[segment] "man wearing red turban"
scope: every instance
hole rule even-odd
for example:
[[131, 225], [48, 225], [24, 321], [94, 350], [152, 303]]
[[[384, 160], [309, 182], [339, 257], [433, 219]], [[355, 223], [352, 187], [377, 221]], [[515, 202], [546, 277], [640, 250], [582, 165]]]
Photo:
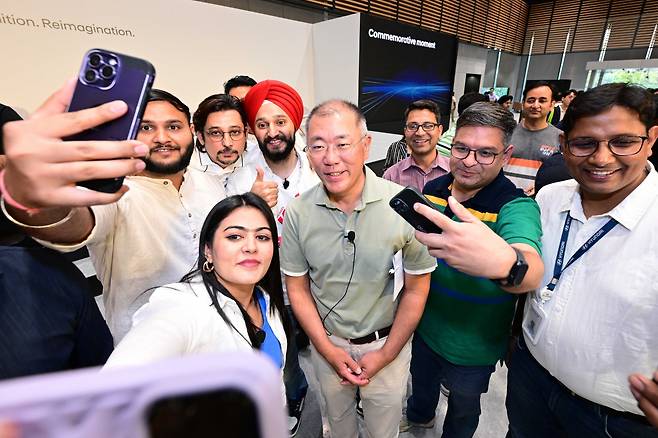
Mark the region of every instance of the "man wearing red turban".
[[[249, 125], [257, 140], [261, 153], [248, 165], [236, 170], [228, 179], [226, 190], [229, 195], [238, 194], [250, 191], [262, 197], [271, 207], [276, 218], [279, 236], [281, 236], [286, 206], [288, 202], [318, 183], [319, 179], [311, 167], [305, 154], [297, 152], [295, 148], [295, 134], [302, 122], [304, 109], [301, 97], [291, 86], [277, 80], [265, 80], [252, 87], [246, 95], [243, 102]], [[297, 349], [293, 338], [288, 347], [284, 375], [290, 417], [290, 430], [292, 436], [296, 433], [308, 385], [298, 362]], [[285, 302], [294, 327], [298, 327], [285, 293]]]

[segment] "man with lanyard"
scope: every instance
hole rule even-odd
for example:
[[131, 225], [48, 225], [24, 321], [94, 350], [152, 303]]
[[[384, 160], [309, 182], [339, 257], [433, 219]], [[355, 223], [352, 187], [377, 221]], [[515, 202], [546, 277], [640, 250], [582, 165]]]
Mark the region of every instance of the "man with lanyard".
[[429, 297], [412, 343], [412, 394], [407, 403], [407, 417], [400, 424], [401, 433], [413, 427], [433, 428], [441, 384], [450, 391], [447, 414], [443, 423], [443, 437], [471, 437], [475, 432], [479, 422], [481, 394], [487, 391], [490, 378], [496, 363], [505, 355], [518, 294], [536, 289], [543, 274], [543, 265], [539, 254], [541, 233], [539, 209], [535, 201], [529, 198], [502, 174], [502, 168], [512, 154], [513, 147], [509, 142], [516, 124], [511, 113], [496, 103], [480, 102], [472, 105], [460, 114], [451, 151], [450, 173], [428, 183], [422, 192], [436, 205], [438, 211], [425, 208], [444, 233], [438, 234], [420, 234], [418, 239], [429, 246], [431, 254], [438, 258], [438, 268], [433, 272]]
[[546, 186], [536, 197], [542, 211], [543, 257], [546, 268], [541, 288], [527, 300], [523, 322], [523, 334], [509, 364], [507, 406], [511, 437], [585, 436], [590, 437], [658, 437], [658, 431], [650, 426], [629, 390], [627, 376], [636, 372], [650, 376], [658, 363], [657, 311], [658, 307], [658, 236], [654, 221], [658, 213], [658, 176], [647, 160], [658, 134], [658, 127], [652, 127], [653, 107], [650, 94], [642, 88], [624, 84], [606, 84], [575, 97], [563, 121], [564, 133], [560, 137], [566, 165], [574, 179]]
[[[237, 169], [227, 180], [227, 193], [232, 195], [250, 191], [262, 197], [271, 207], [276, 219], [279, 235], [281, 239], [286, 207], [290, 201], [319, 182], [317, 175], [311, 168], [305, 154], [297, 152], [295, 145], [295, 134], [301, 125], [303, 114], [303, 106], [301, 96], [290, 86], [277, 80], [265, 80], [250, 88], [243, 102], [249, 125], [256, 138], [260, 150], [256, 159], [249, 165]], [[298, 352], [296, 342], [293, 338], [288, 347], [284, 379], [288, 401], [290, 430], [292, 436], [297, 432], [308, 385], [298, 361]], [[291, 309], [286, 292], [284, 299], [295, 329], [301, 341], [304, 336], [300, 331]]]

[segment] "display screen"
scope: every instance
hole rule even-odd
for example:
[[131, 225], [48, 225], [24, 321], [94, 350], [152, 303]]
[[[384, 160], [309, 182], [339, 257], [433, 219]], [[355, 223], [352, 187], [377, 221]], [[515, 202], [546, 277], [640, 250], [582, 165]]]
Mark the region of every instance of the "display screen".
[[388, 20], [361, 14], [360, 30], [359, 99], [359, 106], [364, 113], [370, 130], [401, 135], [404, 122], [404, 111], [408, 104], [418, 99], [431, 99], [440, 106], [443, 122], [447, 121], [450, 110], [458, 43], [455, 37]]

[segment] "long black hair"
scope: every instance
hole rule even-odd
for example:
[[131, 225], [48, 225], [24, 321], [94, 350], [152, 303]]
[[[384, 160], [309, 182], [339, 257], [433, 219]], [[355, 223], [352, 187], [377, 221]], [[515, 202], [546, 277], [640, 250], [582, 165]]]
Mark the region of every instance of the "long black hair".
[[206, 273], [203, 269], [203, 265], [206, 260], [205, 247], [212, 247], [214, 237], [220, 222], [237, 209], [243, 207], [251, 207], [257, 209], [266, 219], [272, 235], [273, 255], [269, 268], [263, 278], [256, 284], [270, 295], [271, 312], [278, 311], [284, 327], [286, 338], [290, 337], [290, 328], [284, 303], [280, 269], [278, 237], [276, 222], [271, 210], [264, 200], [250, 192], [228, 197], [216, 204], [206, 218], [200, 234], [199, 245], [199, 254], [196, 269], [184, 276], [180, 281], [190, 283], [199, 273], [213, 304], [219, 314], [226, 323], [236, 329], [221, 308], [217, 299], [218, 292], [232, 300], [238, 305], [244, 319], [251, 344], [256, 348], [260, 346], [257, 335], [261, 330], [255, 325], [246, 311], [225, 286], [218, 281], [214, 270]]

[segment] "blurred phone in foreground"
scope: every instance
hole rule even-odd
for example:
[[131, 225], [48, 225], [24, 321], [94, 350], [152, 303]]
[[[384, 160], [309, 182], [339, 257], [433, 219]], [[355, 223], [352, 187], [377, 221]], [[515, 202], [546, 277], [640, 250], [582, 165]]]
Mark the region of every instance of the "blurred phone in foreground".
[[253, 353], [227, 353], [184, 357], [138, 367], [127, 367], [101, 371], [99, 367], [10, 380], [0, 384], [0, 417], [18, 426], [21, 437], [36, 438], [87, 438], [168, 438], [172, 437], [283, 438], [288, 436], [285, 419], [280, 371], [268, 359]]
[[[85, 54], [80, 68], [74, 93], [68, 111], [71, 112], [94, 107], [115, 100], [123, 100], [128, 106], [128, 111], [122, 117], [70, 137], [66, 140], [121, 140], [135, 139], [137, 134], [155, 75], [155, 70], [151, 63], [145, 60], [102, 49], [92, 49]], [[111, 193], [118, 191], [123, 182], [123, 178], [113, 178], [98, 180], [82, 181], [77, 184], [86, 187], [92, 190]]]

